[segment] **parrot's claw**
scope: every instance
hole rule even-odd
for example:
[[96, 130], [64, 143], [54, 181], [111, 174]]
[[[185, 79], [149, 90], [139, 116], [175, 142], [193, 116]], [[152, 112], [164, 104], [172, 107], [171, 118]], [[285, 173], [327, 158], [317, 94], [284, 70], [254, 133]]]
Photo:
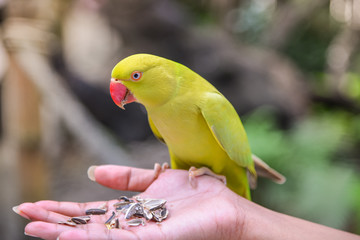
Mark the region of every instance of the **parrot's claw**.
[[157, 179], [161, 172], [164, 172], [165, 170], [170, 168], [169, 164], [166, 162], [165, 162], [161, 165], [161, 167], [159, 163], [155, 163], [154, 168], [154, 179]]
[[196, 175], [195, 177], [195, 171], [198, 170], [194, 167], [191, 167], [189, 170], [189, 181], [190, 185], [194, 188], [196, 188], [196, 183], [195, 179]]
[[198, 169], [192, 166], [189, 170], [189, 179], [190, 185], [194, 188], [196, 187], [196, 183], [195, 178], [196, 177], [200, 176], [205, 175], [211, 176], [219, 180], [225, 184], [225, 185], [227, 184], [225, 176], [216, 174], [206, 167], [202, 167]]
[[170, 165], [166, 162], [164, 162], [161, 167], [162, 171], [165, 171], [166, 169], [170, 169]]

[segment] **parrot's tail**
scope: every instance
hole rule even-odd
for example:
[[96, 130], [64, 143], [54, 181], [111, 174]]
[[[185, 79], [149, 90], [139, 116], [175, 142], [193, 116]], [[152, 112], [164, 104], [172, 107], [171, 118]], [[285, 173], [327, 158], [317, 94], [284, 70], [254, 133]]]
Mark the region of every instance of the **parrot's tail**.
[[[285, 183], [286, 179], [287, 178], [275, 170], [273, 169], [262, 160], [258, 157], [256, 155], [252, 154], [252, 158], [254, 162], [257, 175], [263, 177], [268, 178], [275, 182], [279, 184], [281, 184]], [[251, 175], [253, 174], [248, 174], [249, 181], [251, 188], [257, 187], [256, 186], [256, 177], [254, 180], [254, 176]]]

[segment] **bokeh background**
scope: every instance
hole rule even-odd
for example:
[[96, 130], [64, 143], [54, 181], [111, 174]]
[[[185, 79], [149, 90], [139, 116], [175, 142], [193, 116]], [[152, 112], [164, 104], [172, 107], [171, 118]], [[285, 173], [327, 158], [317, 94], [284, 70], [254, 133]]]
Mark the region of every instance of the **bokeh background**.
[[45, 199], [72, 201], [87, 201], [112, 199], [120, 195], [118, 191], [107, 189], [87, 180], [86, 171], [90, 165], [115, 164], [152, 168], [154, 163], [168, 161], [167, 149], [153, 137], [147, 124], [146, 111], [138, 104], [127, 105], [125, 112], [114, 105], [108, 92], [111, 69], [120, 59], [135, 53], [152, 53], [183, 63], [210, 81], [231, 101], [243, 120], [253, 151], [272, 166], [287, 176], [287, 183], [280, 186], [262, 178], [253, 194], [254, 201], [271, 209], [333, 227], [360, 234], [360, 1], [356, 0], [198, 0], [0, 0], [0, 94], [1, 98], [0, 159], [0, 234], [2, 239], [28, 239], [22, 234], [26, 221], [11, 211], [11, 207], [23, 202]]

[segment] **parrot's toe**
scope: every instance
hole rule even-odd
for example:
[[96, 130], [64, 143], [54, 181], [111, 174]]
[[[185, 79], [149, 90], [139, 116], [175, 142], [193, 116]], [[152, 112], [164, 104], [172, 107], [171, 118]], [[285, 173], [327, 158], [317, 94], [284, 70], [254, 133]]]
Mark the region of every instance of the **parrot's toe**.
[[197, 168], [192, 166], [189, 170], [189, 180], [190, 184], [194, 189], [196, 186], [195, 176], [196, 177], [206, 175], [213, 177], [219, 180], [225, 184], [226, 186], [226, 178], [225, 176], [216, 174], [206, 167], [202, 167], [198, 169]]
[[194, 188], [196, 188], [196, 182], [195, 177], [199, 175], [196, 174], [196, 172], [198, 169], [194, 167], [191, 167], [189, 170], [189, 181], [190, 185]]
[[170, 165], [166, 162], [164, 162], [161, 167], [162, 171], [165, 171], [166, 169], [170, 169]]
[[161, 172], [164, 172], [165, 170], [170, 168], [169, 164], [166, 162], [165, 162], [161, 165], [161, 167], [159, 163], [155, 163], [154, 168], [154, 179], [157, 179]]

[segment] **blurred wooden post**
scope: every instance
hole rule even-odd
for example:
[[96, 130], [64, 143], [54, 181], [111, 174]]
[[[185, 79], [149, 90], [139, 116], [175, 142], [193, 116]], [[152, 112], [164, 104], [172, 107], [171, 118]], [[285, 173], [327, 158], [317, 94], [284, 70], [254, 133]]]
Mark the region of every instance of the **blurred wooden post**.
[[5, 24], [5, 45], [8, 50], [10, 60], [9, 67], [9, 72], [4, 85], [4, 117], [5, 141], [9, 141], [12, 143], [7, 145], [13, 149], [5, 149], [5, 151], [15, 151], [17, 154], [9, 154], [16, 157], [11, 161], [17, 161], [17, 170], [15, 175], [20, 179], [19, 186], [21, 201], [32, 201], [46, 198], [48, 190], [48, 171], [45, 160], [42, 153], [41, 140], [41, 131], [40, 114], [41, 102], [39, 91], [12, 55], [31, 48], [33, 51], [46, 52], [48, 45], [47, 40], [41, 32], [47, 30], [51, 24], [51, 22], [44, 12], [51, 12], [50, 0], [46, 5], [43, 1], [35, 0], [13, 0], [8, 3], [7, 17]]
[[37, 26], [43, 27], [49, 25], [48, 20], [41, 13], [40, 9], [43, 8], [43, 12], [50, 10], [48, 4], [53, 1], [26, 0], [12, 0], [8, 2], [6, 19], [4, 25], [4, 43], [8, 51], [9, 61], [9, 66], [7, 75], [2, 87], [2, 104], [3, 140], [2, 145], [1, 168], [2, 177], [1, 185], [4, 192], [1, 197], [3, 204], [7, 209], [4, 213], [3, 217], [7, 220], [2, 224], [4, 229], [1, 236], [5, 239], [23, 239], [24, 220], [17, 216], [11, 212], [11, 207], [26, 201], [36, 201], [48, 198], [49, 186], [48, 176], [49, 172], [45, 159], [42, 152], [40, 112], [41, 104], [41, 97], [38, 90], [17, 61], [14, 55], [24, 49], [32, 49], [39, 52], [46, 49], [46, 39], [41, 35], [37, 35]]
[[3, 149], [6, 151], [14, 151], [14, 154], [9, 155], [16, 157], [10, 161], [16, 161], [16, 169], [13, 176], [19, 179], [19, 187], [20, 194], [18, 194], [20, 201], [34, 201], [46, 198], [48, 190], [48, 171], [41, 150], [41, 129], [39, 112], [40, 110], [40, 98], [39, 93], [34, 85], [13, 59], [10, 52], [10, 58], [9, 71], [4, 84], [3, 93], [3, 105], [4, 110], [3, 115], [5, 141], [8, 141], [12, 144], [4, 144], [8, 149]]

